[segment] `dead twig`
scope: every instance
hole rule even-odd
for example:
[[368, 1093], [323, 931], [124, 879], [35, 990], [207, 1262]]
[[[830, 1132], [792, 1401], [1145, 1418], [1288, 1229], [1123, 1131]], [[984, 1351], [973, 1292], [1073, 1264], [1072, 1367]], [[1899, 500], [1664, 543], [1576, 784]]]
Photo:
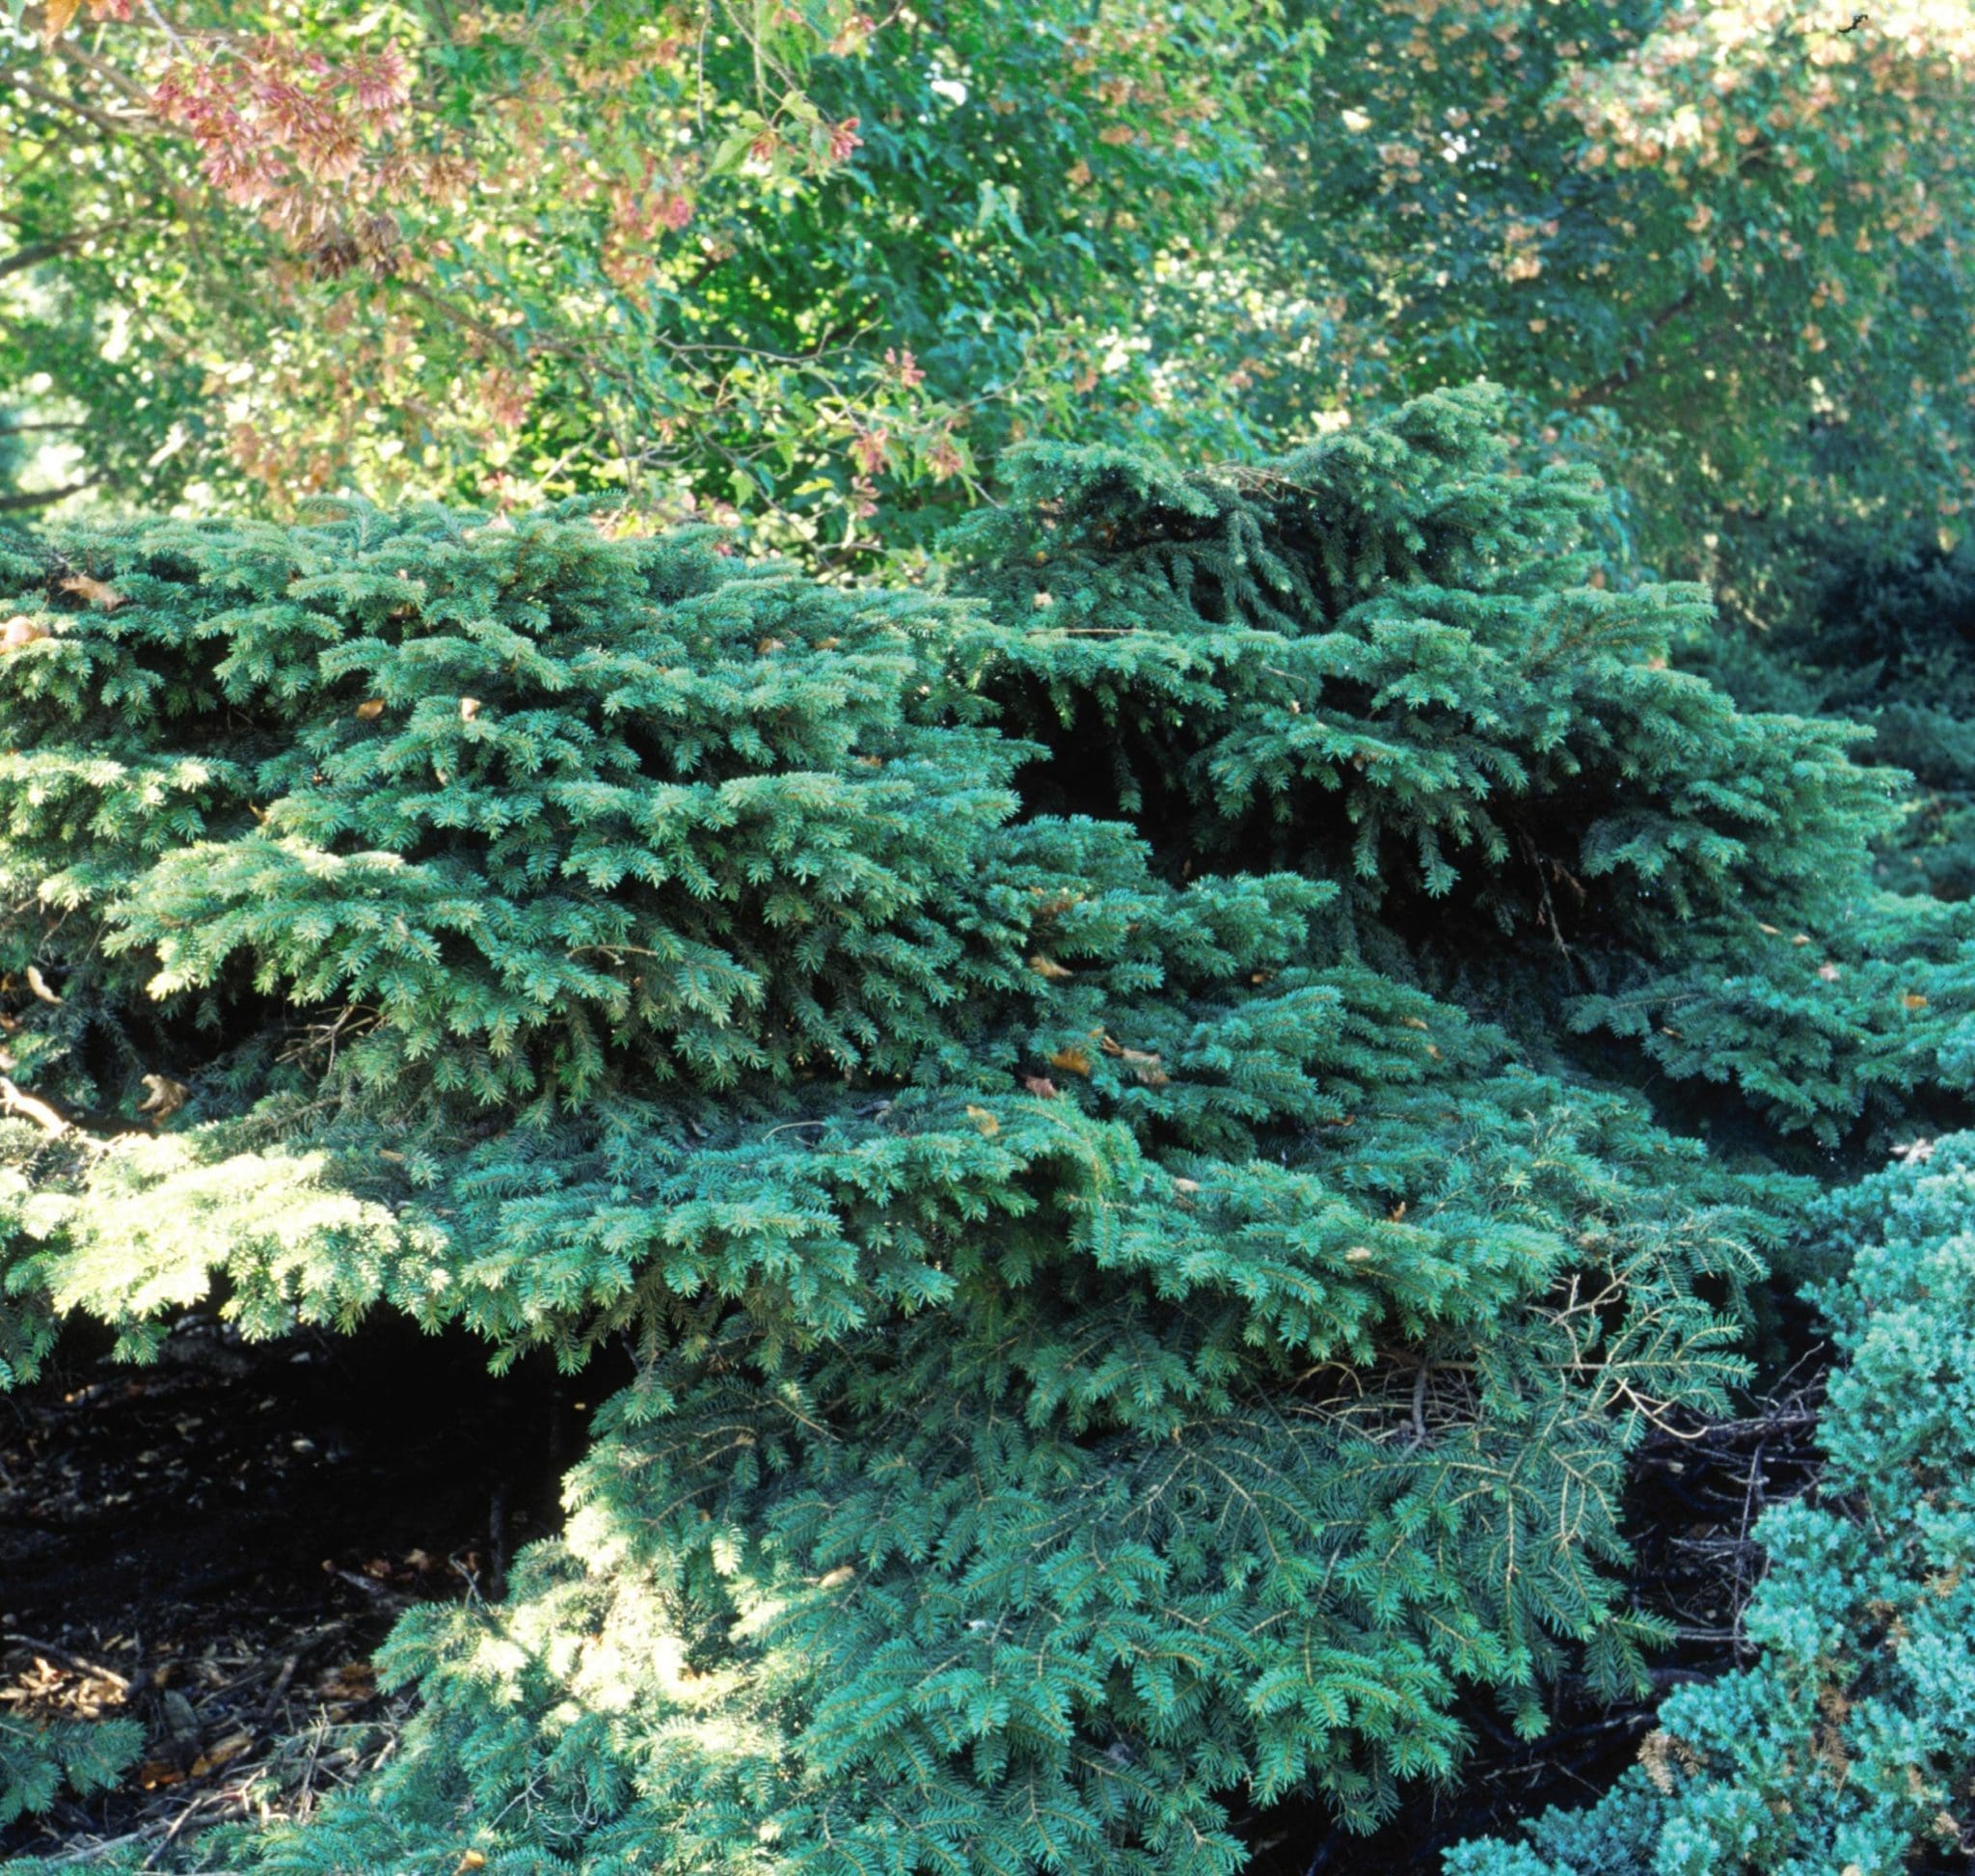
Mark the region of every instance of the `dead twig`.
[[23, 1091], [8, 1076], [0, 1074], [0, 1110], [16, 1113], [33, 1122], [52, 1138], [63, 1138], [71, 1131], [70, 1124], [46, 1102]]

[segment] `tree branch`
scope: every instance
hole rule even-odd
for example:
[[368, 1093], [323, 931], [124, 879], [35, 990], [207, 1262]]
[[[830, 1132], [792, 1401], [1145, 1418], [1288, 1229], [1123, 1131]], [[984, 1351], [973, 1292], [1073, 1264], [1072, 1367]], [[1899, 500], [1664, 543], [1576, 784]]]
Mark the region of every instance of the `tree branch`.
[[17, 71], [9, 71], [0, 75], [0, 83], [52, 110], [81, 118], [110, 135], [120, 135], [149, 120], [149, 111], [141, 119], [134, 113], [122, 118], [41, 86]]
[[23, 511], [48, 505], [95, 486], [96, 478], [92, 477], [51, 490], [18, 493], [0, 496], [0, 513]]
[[51, 1137], [61, 1138], [68, 1133], [70, 1125], [46, 1102], [21, 1090], [6, 1075], [0, 1074], [0, 1111], [16, 1113], [31, 1121]]
[[[1564, 400], [1567, 408], [1578, 409], [1600, 400], [1628, 384], [1637, 373], [1628, 364], [1572, 394]], [[1691, 307], [1698, 296], [1698, 286], [1691, 286], [1678, 297], [1650, 317], [1640, 336], [1640, 348], [1672, 320]]]
[[66, 235], [21, 246], [0, 259], [0, 278], [24, 271], [77, 248], [94, 239], [115, 233], [130, 226], [128, 218], [103, 223], [100, 227], [75, 231]]

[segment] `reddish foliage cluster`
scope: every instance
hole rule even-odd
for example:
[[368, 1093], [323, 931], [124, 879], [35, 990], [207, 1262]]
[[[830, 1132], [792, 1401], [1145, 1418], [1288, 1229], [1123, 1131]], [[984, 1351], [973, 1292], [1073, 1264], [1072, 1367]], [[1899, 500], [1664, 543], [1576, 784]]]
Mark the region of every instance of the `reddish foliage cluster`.
[[202, 172], [212, 186], [305, 249], [325, 272], [386, 258], [397, 245], [397, 225], [385, 206], [413, 195], [455, 199], [472, 179], [469, 166], [457, 156], [433, 157], [392, 147], [412, 113], [412, 67], [395, 45], [336, 61], [272, 34], [247, 42], [218, 42], [206, 58], [180, 57], [152, 91], [152, 104], [162, 121], [186, 133], [200, 153]]

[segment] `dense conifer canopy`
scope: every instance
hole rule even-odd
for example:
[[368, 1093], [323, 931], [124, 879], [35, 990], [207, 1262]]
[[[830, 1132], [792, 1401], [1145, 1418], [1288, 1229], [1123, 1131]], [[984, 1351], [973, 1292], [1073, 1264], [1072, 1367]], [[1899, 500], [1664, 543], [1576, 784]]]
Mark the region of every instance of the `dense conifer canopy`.
[[[140, 1675], [106, 1716], [0, 1621], [0, 1846], [61, 1844], [53, 1864], [320, 1876], [1219, 1876], [1297, 1843], [1337, 1868], [1430, 1832], [1456, 1876], [1907, 1876], [1975, 1849], [1967, 1382], [1975, 1106], [1975, 453], [1969, 446], [1972, 10], [1959, 0], [16, 0], [0, 11], [0, 1383], [36, 1412], [88, 1350], [269, 1365], [445, 1332], [506, 1427], [553, 1369], [600, 1407], [586, 1450], [555, 1439], [566, 1518], [472, 1590], [402, 1618], [378, 1663], [411, 1718], [372, 1775], [314, 1813], [256, 1782], [295, 1742], [260, 1708], [255, 1760], [162, 1784], [153, 1607], [119, 1605]], [[1721, 1419], [1796, 1429], [1780, 1505], [1764, 1430], [1714, 1536], [1685, 1522]], [[1527, 1820], [1491, 1799], [1541, 1763], [1574, 1807]], [[0, 1511], [45, 1509], [5, 1452]]]
[[170, 522], [60, 532], [6, 550], [0, 875], [9, 1022], [1, 1221], [10, 1369], [29, 1374], [66, 1315], [101, 1318], [141, 1356], [180, 1307], [212, 1296], [255, 1337], [390, 1308], [579, 1364], [608, 1339], [638, 1360], [570, 1482], [569, 1531], [522, 1559], [508, 1598], [407, 1617], [386, 1660], [425, 1700], [392, 1770], [312, 1827], [233, 1842], [240, 1867], [408, 1870], [476, 1853], [589, 1871], [1232, 1870], [1230, 1800], [1312, 1793], [1359, 1829], [1463, 1754], [1462, 1699], [1485, 1690], [1531, 1732], [1566, 1665], [1614, 1691], [1636, 1682], [1657, 1627], [1628, 1607], [1617, 1509], [1627, 1449], [1650, 1420], [1723, 1404], [1744, 1294], [1798, 1189], [1735, 1174], [1654, 1120], [1621, 1057], [1584, 1057], [1562, 996], [1504, 1000], [1569, 968], [1665, 970], [1696, 930], [1830, 918], [1889, 824], [1884, 773], [1853, 765], [1842, 727], [1743, 711], [1667, 656], [1704, 601], [1693, 589], [1605, 586], [1583, 541], [1602, 496], [1583, 473], [1515, 474], [1483, 392], [1444, 394], [1277, 464], [1205, 476], [1113, 450], [1035, 450], [960, 541], [943, 596], [824, 586], [701, 532], [612, 541], [576, 513], [517, 521], [348, 508], [301, 526]]

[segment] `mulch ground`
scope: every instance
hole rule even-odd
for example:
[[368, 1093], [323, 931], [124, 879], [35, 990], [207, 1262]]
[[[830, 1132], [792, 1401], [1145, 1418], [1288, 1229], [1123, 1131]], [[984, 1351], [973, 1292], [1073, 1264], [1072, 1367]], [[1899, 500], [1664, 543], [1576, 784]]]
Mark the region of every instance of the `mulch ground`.
[[33, 1853], [83, 1864], [106, 1842], [165, 1844], [210, 1823], [242, 1816], [300, 1815], [392, 1751], [411, 1702], [379, 1694], [367, 1658], [400, 1611], [417, 1601], [497, 1592], [510, 1549], [554, 1528], [556, 1480], [580, 1442], [587, 1394], [536, 1369], [491, 1381], [482, 1347], [385, 1326], [353, 1340], [303, 1335], [272, 1346], [247, 1347], [216, 1321], [199, 1319], [175, 1331], [156, 1365], [132, 1369], [85, 1346], [65, 1346], [38, 1384], [0, 1398], [0, 1707], [23, 1718], [133, 1716], [147, 1727], [145, 1757], [121, 1786], [0, 1829], [0, 1860]]

